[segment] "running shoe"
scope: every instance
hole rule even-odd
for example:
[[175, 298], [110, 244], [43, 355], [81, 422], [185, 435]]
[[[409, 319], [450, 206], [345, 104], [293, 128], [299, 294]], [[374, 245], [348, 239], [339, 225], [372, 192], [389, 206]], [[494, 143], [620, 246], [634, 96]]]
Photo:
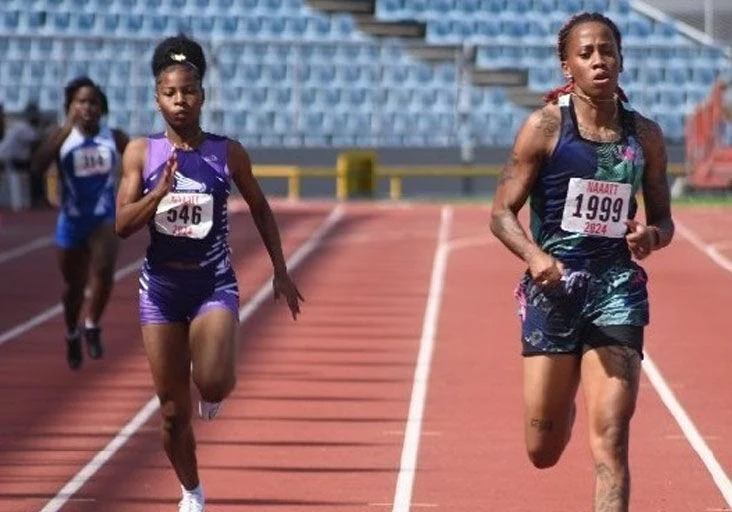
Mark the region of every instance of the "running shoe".
[[199, 400], [199, 414], [201, 418], [207, 421], [214, 419], [220, 408], [222, 404], [221, 402], [208, 402], [203, 400]]
[[74, 334], [66, 336], [67, 354], [66, 352], [67, 363], [72, 370], [76, 370], [81, 367], [83, 359], [83, 354], [81, 344], [81, 336], [78, 332]]
[[101, 343], [101, 328], [97, 327], [84, 329], [84, 337], [86, 342], [88, 355], [93, 359], [101, 359], [103, 356], [103, 347]]

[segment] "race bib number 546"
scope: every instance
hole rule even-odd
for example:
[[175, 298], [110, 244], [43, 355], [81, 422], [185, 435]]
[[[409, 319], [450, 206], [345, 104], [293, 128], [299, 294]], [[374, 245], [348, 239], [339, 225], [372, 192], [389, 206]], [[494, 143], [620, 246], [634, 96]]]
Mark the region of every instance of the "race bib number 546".
[[213, 198], [211, 194], [171, 192], [162, 199], [157, 208], [155, 218], [155, 226], [157, 231], [167, 235], [199, 239], [205, 238], [210, 231], [213, 223]]
[[561, 228], [565, 231], [589, 235], [616, 238], [624, 237], [627, 231], [626, 221], [628, 217], [629, 206], [632, 188], [630, 184], [578, 178], [570, 178], [563, 214]]

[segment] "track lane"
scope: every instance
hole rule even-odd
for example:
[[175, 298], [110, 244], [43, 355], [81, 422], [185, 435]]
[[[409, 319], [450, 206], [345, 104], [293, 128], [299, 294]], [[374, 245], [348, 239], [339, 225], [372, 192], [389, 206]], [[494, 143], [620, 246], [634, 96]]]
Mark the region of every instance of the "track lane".
[[[101, 361], [87, 362], [82, 372], [72, 373], [66, 367], [58, 339], [62, 321], [59, 317], [30, 331], [21, 339], [0, 348], [0, 369], [14, 388], [14, 393], [5, 394], [0, 400], [1, 420], [0, 464], [8, 468], [9, 479], [1, 485], [0, 502], [16, 507], [10, 510], [39, 510], [44, 499], [50, 498], [73, 473], [99, 450], [151, 395], [152, 391], [147, 365], [139, 339], [139, 327], [137, 323], [137, 279], [128, 279], [118, 285], [106, 316], [105, 333], [108, 357]], [[239, 263], [248, 269], [241, 285], [243, 298], [250, 293], [250, 279], [257, 279], [255, 272], [266, 272], [260, 279], [270, 274], [266, 257], [251, 220], [243, 216], [235, 216], [232, 244]], [[305, 211], [278, 216], [282, 230], [283, 242], [291, 246], [306, 237], [327, 212]]]
[[[524, 511], [539, 508], [548, 512], [586, 509], [592, 498], [593, 481], [582, 395], [578, 395], [579, 412], [572, 439], [560, 463], [552, 469], [543, 472], [532, 468], [525, 454], [523, 440], [519, 322], [512, 293], [524, 266], [495, 241], [480, 245], [477, 233], [487, 228], [487, 212], [455, 209], [454, 245], [463, 247], [450, 252], [445, 290], [429, 394], [413, 504], [447, 511], [484, 510]], [[675, 512], [719, 510], [725, 506], [718, 489], [645, 376], [642, 377], [637, 413], [632, 424], [631, 459], [633, 474], [632, 510]], [[665, 339], [676, 335], [678, 345], [684, 346], [678, 331], [658, 332], [664, 322], [656, 311], [669, 307], [680, 292], [653, 294], [654, 318], [647, 335], [647, 346], [657, 360], [677, 358], [689, 362], [689, 355]], [[692, 260], [704, 266], [700, 254], [685, 253], [684, 243], [677, 240], [668, 250], [654, 255], [653, 259], [666, 255], [677, 268]], [[688, 408], [718, 427], [725, 430], [724, 418], [702, 411], [696, 397], [690, 394]], [[652, 287], [666, 284], [673, 286], [656, 262], [647, 262]], [[723, 360], [699, 360], [698, 371], [712, 368], [711, 374], [724, 369]], [[694, 386], [698, 393], [719, 397], [718, 387], [707, 382]], [[474, 239], [476, 244], [459, 244], [459, 238]], [[674, 374], [673, 368], [660, 365], [665, 374]], [[728, 452], [726, 444], [714, 448]]]

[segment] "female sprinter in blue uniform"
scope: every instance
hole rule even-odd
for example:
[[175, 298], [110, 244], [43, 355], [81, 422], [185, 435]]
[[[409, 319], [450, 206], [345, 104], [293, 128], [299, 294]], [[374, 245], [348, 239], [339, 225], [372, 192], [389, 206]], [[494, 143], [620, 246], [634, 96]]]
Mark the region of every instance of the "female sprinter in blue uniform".
[[275, 297], [285, 296], [294, 319], [299, 312], [300, 294], [288, 275], [273, 214], [252, 173], [248, 155], [238, 142], [205, 132], [200, 128], [200, 115], [204, 100], [202, 82], [207, 65], [201, 47], [184, 36], [165, 39], [157, 47], [151, 60], [156, 86], [156, 101], [166, 123], [166, 132], [131, 141], [123, 158], [123, 175], [118, 194], [117, 232], [124, 238], [147, 225], [151, 235], [140, 281], [140, 315], [143, 339], [161, 406], [163, 445], [181, 484], [182, 496], [179, 506], [180, 512], [198, 512], [204, 510], [204, 493], [198, 477], [195, 443], [191, 422], [190, 375], [200, 392], [199, 413], [205, 420], [213, 418], [221, 402], [235, 387], [236, 342], [239, 302], [237, 283], [230, 260], [227, 202], [232, 180], [246, 200], [273, 264]]
[[[569, 438], [575, 412], [574, 399], [581, 380], [589, 419], [589, 433], [596, 478], [594, 511], [623, 512], [629, 508], [630, 474], [628, 463], [629, 425], [636, 403], [643, 344], [643, 330], [649, 319], [645, 271], [634, 262], [669, 244], [674, 233], [667, 182], [665, 145], [660, 127], [627, 107], [617, 81], [622, 70], [621, 35], [613, 22], [599, 13], [582, 13], [570, 19], [559, 32], [558, 53], [568, 85], [547, 95], [547, 105], [532, 114], [518, 133], [510, 160], [502, 171], [492, 210], [491, 231], [529, 267], [517, 289], [522, 327], [524, 382], [525, 435], [529, 457], [536, 468], [549, 468], [557, 462]], [[526, 234], [516, 216], [529, 197], [531, 238]], [[646, 224], [636, 220], [636, 192], [643, 193]]]
[[[117, 129], [111, 129], [100, 122], [108, 109], [106, 97], [98, 86], [87, 77], [80, 77], [71, 81], [65, 88], [65, 100], [66, 122], [52, 132], [36, 153], [33, 160], [33, 172], [44, 173], [54, 159], [58, 168], [61, 187], [61, 201], [55, 236], [58, 252], [58, 259], [64, 281], [63, 304], [66, 327], [67, 361], [72, 370], [81, 367], [83, 357], [81, 338], [85, 339], [89, 356], [96, 360], [103, 356], [100, 321], [113, 287], [118, 241], [114, 231], [116, 186], [121, 156], [128, 141], [127, 134]], [[91, 274], [91, 292], [83, 329], [78, 327], [87, 281]]]

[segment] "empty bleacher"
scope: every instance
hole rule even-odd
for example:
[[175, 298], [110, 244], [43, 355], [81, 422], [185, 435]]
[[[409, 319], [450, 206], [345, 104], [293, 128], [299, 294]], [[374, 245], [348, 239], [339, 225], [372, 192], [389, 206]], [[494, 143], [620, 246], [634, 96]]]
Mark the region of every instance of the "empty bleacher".
[[[4, 0], [0, 6], [0, 99], [8, 112], [20, 112], [29, 100], [37, 100], [43, 110], [60, 111], [63, 83], [83, 73], [100, 82], [110, 99], [110, 123], [136, 134], [163, 127], [155, 110], [149, 62], [155, 44], [163, 37], [184, 31], [204, 44], [210, 61], [204, 122], [207, 129], [238, 137], [251, 146], [449, 146], [470, 138], [480, 145], [508, 145], [529, 111], [513, 101], [510, 89], [478, 85], [470, 80], [471, 73], [487, 70], [518, 69], [527, 72], [526, 90], [538, 93], [563, 82], [554, 50], [557, 29], [574, 11], [601, 10], [616, 21], [622, 31], [625, 66], [622, 84], [637, 109], [660, 122], [670, 141], [683, 139], [685, 116], [705, 97], [720, 73], [729, 68], [729, 58], [721, 48], [690, 37], [671, 20], [652, 18], [624, 0], [374, 0], [373, 19], [383, 22], [414, 21], [425, 25], [425, 39], [380, 38], [360, 29], [361, 18], [344, 12], [324, 12], [309, 6], [305, 0]], [[424, 60], [411, 51], [413, 47], [456, 47], [449, 59]], [[474, 49], [472, 61], [460, 60], [466, 46]]]

